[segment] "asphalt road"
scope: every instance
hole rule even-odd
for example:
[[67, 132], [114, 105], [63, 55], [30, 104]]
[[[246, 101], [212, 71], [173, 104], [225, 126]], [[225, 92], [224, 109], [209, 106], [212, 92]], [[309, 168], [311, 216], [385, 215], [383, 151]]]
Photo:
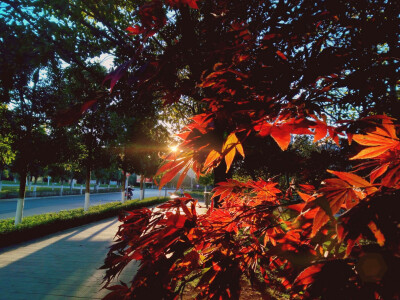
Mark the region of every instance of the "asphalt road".
[[[23, 216], [28, 216], [71, 209], [78, 208], [83, 208], [84, 202], [84, 195], [74, 195], [70, 196], [61, 196], [37, 198], [26, 198], [25, 201]], [[90, 205], [97, 205], [112, 202], [121, 201], [121, 192], [115, 193], [107, 193], [91, 194], [90, 199]], [[17, 199], [9, 199], [5, 200], [0, 200], [0, 219], [11, 218], [15, 217]], [[159, 191], [156, 189], [145, 189], [145, 197], [155, 197], [159, 195]], [[133, 199], [139, 198], [139, 189], [135, 189], [133, 193]], [[161, 190], [161, 196], [165, 196], [165, 191]], [[168, 190], [168, 192], [172, 192], [175, 190]]]

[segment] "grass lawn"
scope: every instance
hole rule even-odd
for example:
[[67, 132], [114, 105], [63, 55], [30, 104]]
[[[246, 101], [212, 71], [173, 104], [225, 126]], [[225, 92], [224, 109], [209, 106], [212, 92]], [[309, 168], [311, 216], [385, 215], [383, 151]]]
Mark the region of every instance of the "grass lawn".
[[190, 191], [186, 193], [190, 194], [193, 198], [200, 199], [204, 199], [204, 192], [202, 191]]
[[[19, 186], [2, 186], [2, 188], [1, 193], [16, 192], [20, 191], [19, 190]], [[37, 186], [36, 191], [52, 191], [53, 189], [52, 187], [42, 186]], [[30, 190], [27, 185], [26, 190], [26, 191], [33, 191], [34, 187], [32, 185]], [[60, 188], [60, 186], [56, 186], [58, 187], [54, 187], [54, 191], [55, 189], [59, 190]], [[64, 189], [70, 188], [65, 186], [64, 186]]]
[[5, 180], [1, 180], [2, 184], [19, 184], [19, 182], [9, 181]]

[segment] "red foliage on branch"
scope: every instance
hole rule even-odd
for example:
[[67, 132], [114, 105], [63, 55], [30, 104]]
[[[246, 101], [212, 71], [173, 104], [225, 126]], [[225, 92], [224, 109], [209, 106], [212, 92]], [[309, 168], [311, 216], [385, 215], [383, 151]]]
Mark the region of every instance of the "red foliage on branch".
[[[266, 298], [270, 297], [267, 287], [289, 294], [296, 299], [400, 299], [400, 290], [395, 278], [399, 278], [399, 230], [400, 214], [396, 207], [400, 193], [400, 144], [394, 118], [364, 110], [356, 120], [334, 120], [324, 106], [343, 107], [347, 114], [350, 108], [373, 105], [378, 113], [382, 113], [382, 103], [367, 98], [379, 86], [373, 66], [389, 64], [389, 58], [378, 58], [380, 53], [364, 56], [372, 48], [370, 38], [360, 37], [360, 33], [368, 30], [382, 15], [371, 2], [363, 1], [337, 7], [329, 0], [320, 8], [305, 1], [294, 5], [283, 2], [263, 6], [224, 1], [165, 1], [165, 7], [160, 0], [151, 2], [140, 8], [141, 24], [127, 29], [145, 44], [154, 32], [166, 33], [176, 30], [176, 39], [165, 39], [165, 48], [162, 55], [136, 54], [142, 59], [146, 58], [153, 68], [140, 87], [146, 92], [157, 92], [170, 104], [172, 95], [185, 95], [199, 101], [204, 108], [179, 134], [181, 152], [169, 154], [159, 171], [161, 187], [182, 171], [179, 184], [191, 168], [197, 173], [229, 173], [238, 158], [246, 159], [251, 137], [270, 138], [285, 152], [298, 135], [309, 135], [315, 143], [325, 144], [328, 138], [340, 148], [347, 142], [363, 147], [350, 160], [364, 160], [355, 168], [327, 170], [326, 179], [318, 186], [292, 181], [284, 191], [274, 179], [263, 178], [242, 182], [231, 179], [216, 182], [213, 197], [221, 204], [218, 208], [211, 206], [204, 215], [197, 212], [197, 201], [188, 195], [168, 202], [151, 211], [146, 209], [129, 212], [120, 218], [123, 223], [118, 231], [116, 244], [111, 248], [104, 265], [107, 270], [105, 286], [111, 291], [107, 298], [173, 299], [182, 294], [189, 283], [195, 283], [192, 291], [200, 299], [239, 299], [241, 292], [241, 282], [244, 278]], [[132, 261], [139, 261], [139, 268], [130, 284], [110, 286], [110, 282]], [[165, 25], [162, 8], [171, 7], [177, 12], [176, 29]], [[350, 94], [341, 96], [343, 86], [350, 91], [363, 91], [366, 103], [361, 103]], [[360, 25], [359, 20], [364, 14], [348, 14], [350, 9], [375, 12], [376, 18], [368, 18]], [[329, 30], [333, 30], [351, 45], [332, 46], [327, 40], [337, 38]], [[286, 9], [301, 12], [301, 17], [285, 18]], [[366, 90], [353, 77], [357, 75], [365, 76]], [[384, 87], [380, 94], [383, 99], [390, 88]], [[248, 12], [247, 5], [255, 10], [252, 15], [240, 14]], [[383, 45], [377, 36], [373, 42]], [[110, 79], [120, 77], [117, 71]]]

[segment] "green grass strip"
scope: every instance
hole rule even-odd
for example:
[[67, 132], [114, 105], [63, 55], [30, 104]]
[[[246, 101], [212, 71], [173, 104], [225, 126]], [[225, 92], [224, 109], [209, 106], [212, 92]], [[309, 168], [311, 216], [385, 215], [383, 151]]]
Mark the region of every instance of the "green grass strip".
[[204, 192], [202, 191], [190, 191], [186, 193], [190, 194], [193, 198], [199, 199], [203, 199], [204, 197]]
[[151, 197], [143, 200], [129, 200], [124, 203], [114, 202], [90, 207], [88, 211], [84, 212], [83, 208], [62, 211], [55, 213], [49, 213], [38, 215], [24, 217], [22, 222], [16, 226], [14, 224], [14, 218], [0, 220], [0, 247], [3, 247], [43, 236], [63, 230], [86, 224], [119, 215], [125, 211], [160, 204], [170, 199], [166, 198]]

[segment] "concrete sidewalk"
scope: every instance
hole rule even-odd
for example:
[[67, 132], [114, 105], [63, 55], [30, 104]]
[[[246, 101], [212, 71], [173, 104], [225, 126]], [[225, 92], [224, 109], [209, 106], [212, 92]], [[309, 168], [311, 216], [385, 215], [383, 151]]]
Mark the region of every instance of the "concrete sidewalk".
[[[102, 299], [109, 291], [100, 289], [105, 270], [99, 270], [117, 231], [119, 223], [116, 218], [112, 218], [67, 230], [32, 241], [0, 249], [0, 300], [7, 300], [22, 299], [26, 300], [43, 299]], [[135, 272], [136, 266], [132, 264], [118, 279], [128, 283]]]
[[[100, 270], [109, 248], [113, 243], [113, 239], [120, 224], [116, 217], [59, 232], [39, 239], [0, 249], [0, 300], [12, 300], [16, 299], [25, 300], [48, 299], [101, 299], [110, 291], [100, 290], [105, 270]], [[137, 262], [127, 266], [118, 279], [126, 283], [130, 282], [136, 272], [138, 264]], [[204, 202], [200, 201], [197, 211], [201, 214], [206, 212]]]

